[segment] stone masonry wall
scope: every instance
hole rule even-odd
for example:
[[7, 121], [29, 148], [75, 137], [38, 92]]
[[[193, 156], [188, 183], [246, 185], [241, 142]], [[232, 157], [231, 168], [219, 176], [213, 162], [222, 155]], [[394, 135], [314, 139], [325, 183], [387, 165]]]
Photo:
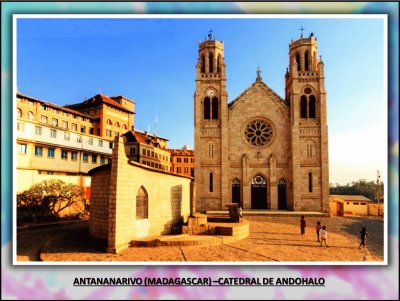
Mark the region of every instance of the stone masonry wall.
[[91, 235], [104, 239], [108, 239], [108, 217], [109, 213], [108, 208], [109, 182], [110, 184], [110, 169], [106, 170], [102, 170], [98, 172], [92, 176], [92, 185], [90, 205], [90, 216], [89, 231]]
[[[257, 175], [262, 175], [267, 182], [267, 196], [269, 208], [277, 209], [278, 204], [277, 187], [279, 179], [284, 179], [288, 187], [292, 181], [289, 171], [290, 149], [289, 114], [288, 108], [283, 104], [279, 98], [269, 91], [265, 84], [260, 82], [252, 86], [242, 95], [230, 109], [229, 114], [229, 141], [230, 175], [229, 182], [225, 184], [229, 188], [231, 187], [231, 181], [235, 178], [239, 179], [242, 189], [242, 200], [244, 209], [251, 209], [251, 181]], [[245, 139], [244, 134], [245, 128], [249, 123], [257, 118], [263, 120], [268, 120], [272, 123], [273, 129], [273, 142], [262, 147], [256, 147], [252, 145]], [[270, 161], [271, 153], [275, 158], [276, 166], [271, 166]], [[291, 196], [287, 188], [287, 196], [288, 206], [292, 203]], [[230, 188], [229, 194], [223, 198], [229, 201], [232, 199]], [[246, 159], [243, 160], [244, 155]]]
[[[174, 225], [181, 221], [186, 222], [190, 212], [190, 188], [191, 178], [179, 176], [149, 168], [135, 162], [128, 162], [124, 149], [122, 138], [121, 136], [113, 149], [113, 161], [111, 170], [106, 172], [110, 175], [110, 181], [106, 182], [106, 177], [101, 176], [101, 172], [95, 172], [92, 176], [92, 192], [104, 190], [104, 186], [109, 186], [109, 192], [102, 198], [97, 199], [93, 197], [91, 200], [92, 204], [100, 201], [102, 203], [94, 206], [96, 211], [104, 202], [104, 198], [108, 198], [108, 220], [93, 220], [94, 224], [91, 229], [97, 228], [101, 229], [108, 228], [108, 252], [116, 252], [127, 247], [132, 239], [143, 237], [172, 233]], [[136, 219], [136, 197], [140, 188], [146, 192], [148, 201], [148, 218], [142, 219]], [[103, 237], [105, 231], [91, 231], [94, 236]], [[94, 194], [98, 196], [99, 192]]]

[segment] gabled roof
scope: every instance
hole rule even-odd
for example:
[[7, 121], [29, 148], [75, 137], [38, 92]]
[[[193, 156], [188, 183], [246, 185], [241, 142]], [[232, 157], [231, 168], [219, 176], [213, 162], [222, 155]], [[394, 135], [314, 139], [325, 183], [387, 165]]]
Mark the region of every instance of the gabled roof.
[[237, 97], [231, 102], [228, 105], [228, 109], [231, 109], [242, 97], [244, 95], [257, 85], [260, 85], [266, 89], [285, 105], [288, 106], [288, 105], [284, 99], [282, 98], [273, 90], [266, 84], [263, 81], [259, 80], [261, 81], [256, 81], [245, 90]]
[[330, 198], [343, 199], [341, 200], [348, 201], [357, 201], [369, 202], [373, 201], [371, 200], [366, 197], [362, 195], [330, 195]]
[[105, 103], [109, 105], [113, 106], [131, 114], [135, 114], [134, 112], [129, 110], [125, 107], [120, 104], [115, 100], [103, 94], [98, 94], [80, 103], [68, 105], [66, 106], [78, 110], [82, 110], [89, 107], [94, 106], [101, 105], [99, 104]]
[[126, 141], [129, 142], [137, 142], [144, 145], [151, 145], [159, 148], [159, 144], [158, 140], [168, 141], [168, 139], [162, 138], [157, 136], [151, 135], [145, 132], [143, 132], [136, 130], [132, 130], [123, 134], [122, 136], [126, 137]]
[[66, 106], [62, 106], [56, 105], [52, 103], [47, 102], [43, 100], [40, 100], [36, 98], [29, 96], [26, 95], [19, 92], [16, 92], [17, 96], [24, 98], [30, 99], [40, 103], [45, 106], [51, 107], [63, 111], [80, 116], [87, 118], [91, 120], [95, 120], [91, 117], [86, 115], [81, 113], [81, 112], [71, 109]]

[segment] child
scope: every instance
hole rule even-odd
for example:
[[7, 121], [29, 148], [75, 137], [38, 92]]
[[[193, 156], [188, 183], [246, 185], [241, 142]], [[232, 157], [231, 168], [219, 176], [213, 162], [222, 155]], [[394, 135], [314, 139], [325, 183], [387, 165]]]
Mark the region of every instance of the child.
[[319, 243], [320, 241], [320, 236], [321, 224], [318, 220], [317, 222], [316, 228], [317, 240]]
[[304, 235], [305, 233], [306, 222], [304, 216], [305, 215], [301, 216], [300, 225], [301, 231], [301, 235]]
[[361, 231], [358, 232], [360, 235], [361, 242], [359, 248], [361, 248], [361, 246], [366, 247], [366, 239], [369, 234], [366, 230], [366, 227], [363, 227]]
[[327, 235], [326, 226], [322, 226], [321, 235], [321, 246], [320, 244], [321, 248], [324, 242], [325, 242], [325, 244], [328, 248], [329, 246], [327, 244]]

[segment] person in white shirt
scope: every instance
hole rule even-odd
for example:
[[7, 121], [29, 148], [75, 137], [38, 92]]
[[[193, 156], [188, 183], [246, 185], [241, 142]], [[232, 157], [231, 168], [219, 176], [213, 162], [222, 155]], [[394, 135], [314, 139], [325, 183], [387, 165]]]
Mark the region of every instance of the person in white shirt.
[[321, 245], [319, 246], [323, 247], [322, 246], [325, 241], [325, 244], [328, 248], [329, 246], [327, 244], [327, 234], [328, 234], [326, 230], [326, 226], [322, 226], [321, 235]]

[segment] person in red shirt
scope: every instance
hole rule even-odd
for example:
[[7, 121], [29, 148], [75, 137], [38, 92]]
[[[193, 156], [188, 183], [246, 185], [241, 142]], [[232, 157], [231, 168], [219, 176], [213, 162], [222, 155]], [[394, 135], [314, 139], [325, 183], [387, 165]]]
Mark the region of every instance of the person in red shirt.
[[316, 228], [317, 240], [319, 243], [320, 241], [320, 236], [321, 224], [318, 220], [317, 222]]

